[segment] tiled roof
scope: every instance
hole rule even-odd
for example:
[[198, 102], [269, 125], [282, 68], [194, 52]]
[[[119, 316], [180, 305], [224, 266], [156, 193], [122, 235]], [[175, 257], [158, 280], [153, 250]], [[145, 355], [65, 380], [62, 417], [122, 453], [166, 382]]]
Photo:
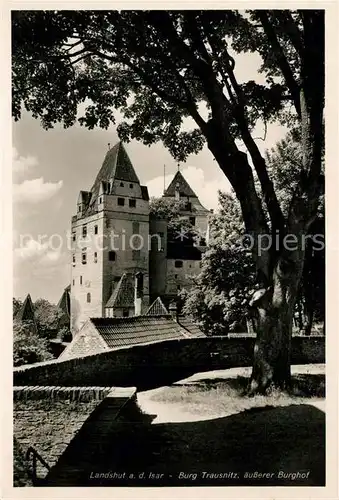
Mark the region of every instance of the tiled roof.
[[72, 341], [64, 350], [59, 356], [58, 360], [62, 360], [81, 357], [93, 354], [102, 352], [108, 349], [108, 347], [103, 338], [98, 332], [97, 330], [89, 320], [78, 333], [74, 337]]
[[30, 294], [28, 294], [24, 301], [22, 306], [18, 311], [15, 317], [15, 320], [20, 321], [31, 321], [35, 323], [34, 309]]
[[156, 297], [158, 298], [151, 304], [146, 313], [146, 316], [154, 316], [165, 315], [169, 314], [160, 297]]
[[117, 179], [126, 181], [140, 183], [132, 164], [122, 143], [118, 142], [115, 146], [110, 149], [107, 153], [102, 166], [90, 191], [93, 193], [92, 200], [95, 200], [98, 196], [100, 186], [102, 181], [108, 181], [112, 179]]
[[181, 339], [187, 337], [186, 332], [174, 321], [170, 315], [165, 315], [161, 316], [138, 316], [123, 318], [93, 318], [90, 320], [96, 329], [105, 341], [109, 348], [114, 348], [151, 342], [175, 339]]
[[111, 296], [106, 304], [105, 308], [122, 307], [129, 308], [134, 306], [134, 287], [133, 278], [124, 273], [113, 291]]
[[179, 170], [175, 175], [172, 181], [168, 187], [165, 191], [164, 196], [174, 197], [175, 195], [175, 191], [177, 190], [177, 186], [178, 184], [180, 196], [184, 196], [195, 197], [197, 198], [197, 196], [191, 188]]
[[178, 320], [179, 325], [185, 329], [190, 336], [195, 337], [206, 337], [206, 335], [200, 328], [198, 324], [194, 322], [194, 320], [187, 316], [179, 315]]

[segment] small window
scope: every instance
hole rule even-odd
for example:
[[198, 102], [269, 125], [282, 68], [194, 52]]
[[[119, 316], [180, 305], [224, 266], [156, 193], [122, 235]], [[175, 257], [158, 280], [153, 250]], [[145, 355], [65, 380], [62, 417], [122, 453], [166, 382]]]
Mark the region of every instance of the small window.
[[133, 184], [129, 184], [130, 189], [133, 189]]
[[102, 201], [102, 197], [99, 198], [99, 202], [101, 205]]
[[122, 182], [120, 182], [120, 187], [124, 187], [124, 183]]
[[82, 285], [82, 276], [80, 276], [80, 285]]
[[194, 217], [190, 217], [189, 220], [190, 224], [194, 226], [195, 226], [196, 222], [196, 218]]
[[76, 241], [76, 234], [74, 231], [72, 234], [72, 240], [75, 241]]
[[73, 264], [75, 264], [76, 260], [75, 254], [73, 254], [72, 259]]
[[115, 261], [116, 259], [116, 252], [114, 251], [109, 251], [108, 253], [108, 257], [109, 261]]
[[140, 272], [139, 271], [136, 275], [136, 286], [137, 296], [139, 297], [142, 295], [144, 287], [144, 278], [142, 273]]
[[186, 207], [185, 207], [187, 211], [191, 211], [192, 209], [192, 204], [189, 202], [187, 202], [186, 205]]
[[79, 205], [78, 208], [78, 212], [81, 212], [81, 205]]
[[177, 290], [180, 291], [181, 289], [181, 285], [177, 285]]
[[86, 253], [82, 253], [82, 264], [87, 264], [87, 255]]
[[175, 279], [179, 278], [178, 277], [178, 274], [175, 274]]
[[117, 202], [118, 205], [120, 206], [124, 206], [125, 204], [125, 199], [123, 198], [118, 197]]
[[94, 227], [94, 234], [98, 234], [98, 227], [96, 224]]
[[89, 293], [87, 293], [87, 303], [90, 303], [91, 301], [91, 294]]
[[183, 266], [183, 262], [181, 261], [175, 261], [175, 267], [178, 268], [182, 268]]
[[87, 236], [87, 226], [83, 226], [82, 229], [82, 236], [85, 237]]
[[72, 284], [74, 287], [75, 283], [75, 279], [72, 280]]
[[94, 263], [97, 263], [97, 252], [94, 252]]
[[129, 199], [129, 207], [134, 208], [136, 207], [136, 200], [134, 199]]
[[124, 309], [123, 312], [123, 317], [128, 317], [129, 315], [129, 310], [128, 309]]

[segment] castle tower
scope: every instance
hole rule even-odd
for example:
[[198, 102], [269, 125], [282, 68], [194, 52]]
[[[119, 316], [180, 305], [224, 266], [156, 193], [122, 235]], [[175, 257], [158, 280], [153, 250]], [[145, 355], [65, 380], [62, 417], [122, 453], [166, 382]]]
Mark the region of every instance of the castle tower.
[[206, 236], [208, 232], [208, 223], [210, 212], [203, 205], [180, 171], [178, 171], [164, 193], [163, 198], [178, 202], [180, 207], [179, 212], [180, 217], [187, 220], [199, 238], [193, 238], [188, 234], [172, 234], [168, 229], [166, 221], [150, 219], [151, 234], [160, 234], [162, 243], [160, 252], [151, 247], [150, 260], [150, 290], [151, 300], [155, 300], [157, 296], [161, 297], [167, 306], [172, 301], [176, 299], [181, 289], [189, 290], [192, 285], [195, 276], [200, 273], [202, 255], [206, 249]]
[[149, 199], [147, 187], [141, 186], [137, 175], [123, 145], [119, 142], [107, 152], [105, 159], [90, 191], [80, 191], [77, 204], [77, 213], [72, 218], [72, 261], [71, 294], [71, 330], [75, 333], [89, 317], [122, 316], [142, 313], [147, 307], [149, 303], [148, 277], [149, 261], [148, 241], [149, 235]]

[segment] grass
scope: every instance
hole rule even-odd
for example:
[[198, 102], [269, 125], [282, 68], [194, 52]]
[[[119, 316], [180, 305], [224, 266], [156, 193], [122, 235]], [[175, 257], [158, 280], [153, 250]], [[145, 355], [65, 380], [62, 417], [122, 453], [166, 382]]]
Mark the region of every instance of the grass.
[[[293, 404], [311, 404], [322, 405], [325, 397], [325, 373], [309, 373], [304, 369], [292, 373], [292, 386], [289, 392], [273, 389], [266, 395], [256, 395], [252, 397], [246, 396], [246, 388], [248, 383], [249, 369], [243, 368], [231, 371], [227, 370], [206, 374], [200, 374], [200, 378], [192, 377], [170, 386], [153, 391], [148, 398], [152, 402], [180, 406], [180, 411], [203, 416], [227, 416], [254, 408], [285, 406]], [[315, 367], [315, 371], [323, 371], [323, 368]]]

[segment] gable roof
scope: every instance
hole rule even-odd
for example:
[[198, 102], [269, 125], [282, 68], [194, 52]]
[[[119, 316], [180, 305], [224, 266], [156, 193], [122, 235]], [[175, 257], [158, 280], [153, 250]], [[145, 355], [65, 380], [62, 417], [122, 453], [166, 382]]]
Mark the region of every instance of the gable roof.
[[146, 313], [146, 316], [151, 316], [168, 315], [169, 313], [165, 306], [164, 305], [160, 297], [157, 297], [153, 303], [151, 304]]
[[197, 199], [197, 196], [191, 188], [186, 180], [180, 171], [177, 171], [177, 172], [174, 177], [170, 184], [167, 188], [164, 193], [164, 196], [173, 197], [175, 196], [175, 193], [177, 189], [177, 184], [179, 190], [180, 196], [196, 197]]
[[90, 320], [88, 320], [82, 327], [79, 332], [75, 335], [73, 339], [59, 356], [58, 360], [63, 360], [73, 358], [81, 357], [98, 353], [103, 352], [109, 349], [106, 343], [102, 337], [98, 332]]
[[197, 323], [195, 323], [193, 319], [187, 316], [181, 315], [179, 315], [178, 320], [178, 322], [182, 328], [184, 328], [189, 335], [196, 338], [199, 337], [206, 337], [206, 334], [202, 331]]
[[35, 323], [34, 309], [32, 301], [30, 294], [28, 294], [25, 299], [22, 305], [22, 306], [18, 311], [15, 317], [15, 320], [20, 321], [31, 321]]
[[134, 289], [133, 278], [124, 273], [120, 279], [117, 285], [113, 291], [111, 296], [107, 302], [105, 308], [123, 307], [128, 308], [134, 307]]
[[107, 153], [101, 168], [90, 191], [93, 193], [92, 200], [97, 198], [100, 188], [101, 182], [107, 182], [114, 179], [124, 180], [130, 182], [140, 183], [131, 161], [122, 143], [123, 142], [117, 142]]
[[91, 318], [90, 320], [109, 348], [113, 348], [159, 341], [168, 340], [181, 339], [187, 337], [184, 331], [177, 322], [174, 321], [170, 315], [163, 315], [161, 316], [136, 316], [124, 318]]

